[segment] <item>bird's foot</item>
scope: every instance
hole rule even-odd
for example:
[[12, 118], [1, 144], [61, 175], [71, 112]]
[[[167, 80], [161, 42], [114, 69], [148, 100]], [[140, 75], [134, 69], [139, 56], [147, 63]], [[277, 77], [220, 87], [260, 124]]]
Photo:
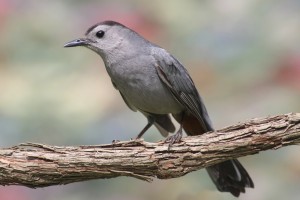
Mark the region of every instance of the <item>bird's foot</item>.
[[178, 131], [177, 133], [166, 138], [167, 139], [163, 142], [165, 143], [169, 143], [168, 150], [170, 150], [170, 147], [175, 143], [179, 143], [181, 141], [182, 135], [182, 131]]
[[116, 139], [112, 140], [112, 144], [115, 144], [121, 141], [119, 140], [114, 140]]

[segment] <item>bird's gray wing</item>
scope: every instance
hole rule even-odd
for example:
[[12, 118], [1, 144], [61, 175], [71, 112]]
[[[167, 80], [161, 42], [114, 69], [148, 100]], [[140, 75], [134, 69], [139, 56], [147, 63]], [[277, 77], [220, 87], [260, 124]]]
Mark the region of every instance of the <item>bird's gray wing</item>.
[[207, 131], [213, 130], [212, 125], [204, 104], [196, 89], [196, 88], [192, 80], [187, 71], [179, 61], [163, 49], [161, 49], [153, 53], [153, 58], [154, 56], [156, 62], [155, 65], [158, 74], [163, 83], [168, 87], [176, 99], [178, 101], [187, 108], [187, 110], [195, 116], [201, 124]]

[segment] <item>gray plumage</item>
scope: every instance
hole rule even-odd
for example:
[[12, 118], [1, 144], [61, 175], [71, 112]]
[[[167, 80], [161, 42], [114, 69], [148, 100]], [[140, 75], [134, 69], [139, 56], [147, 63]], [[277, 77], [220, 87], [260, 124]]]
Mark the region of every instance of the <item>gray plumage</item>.
[[[182, 129], [184, 129], [188, 135], [198, 135], [208, 131], [212, 131], [213, 127], [202, 99], [198, 93], [196, 88], [192, 80], [187, 71], [179, 61], [162, 48], [148, 41], [132, 30], [119, 23], [112, 21], [106, 21], [97, 24], [89, 28], [86, 33], [86, 38], [77, 39], [65, 44], [65, 47], [84, 46], [92, 50], [101, 56], [105, 64], [106, 69], [114, 86], [120, 93], [123, 99], [130, 109], [134, 111], [139, 111], [148, 119], [148, 123], [145, 127], [139, 134], [137, 138], [139, 138], [154, 124], [163, 136], [167, 136], [169, 132], [174, 132], [175, 128], [170, 118], [171, 113], [181, 126], [176, 134], [171, 136], [165, 140], [172, 144], [179, 141], [182, 135]], [[246, 171], [238, 161], [234, 159], [207, 168], [208, 173], [220, 191], [230, 192], [235, 196], [239, 196], [240, 192], [245, 192], [245, 187], [254, 187], [252, 180]]]

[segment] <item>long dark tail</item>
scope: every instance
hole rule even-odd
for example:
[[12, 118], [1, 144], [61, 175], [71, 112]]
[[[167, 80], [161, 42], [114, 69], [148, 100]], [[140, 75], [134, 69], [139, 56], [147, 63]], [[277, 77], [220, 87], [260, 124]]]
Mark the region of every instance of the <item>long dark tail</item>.
[[238, 197], [241, 193], [245, 193], [245, 187], [254, 188], [254, 184], [251, 178], [247, 172], [241, 164], [237, 159], [232, 159], [234, 160], [229, 160], [213, 166], [206, 168], [207, 171], [209, 175], [213, 181], [219, 191], [224, 192], [229, 192], [236, 197]]
[[[241, 193], [245, 193], [245, 187], [254, 188], [254, 184], [251, 178], [245, 169], [237, 159], [233, 159], [211, 166], [206, 169], [209, 175], [213, 181], [219, 191], [224, 192], [229, 192], [237, 198]], [[207, 131], [205, 127], [202, 127], [198, 120], [192, 115], [188, 113], [181, 113], [185, 115], [182, 119], [182, 115], [173, 115], [178, 122], [182, 124], [183, 128], [188, 135], [198, 135], [202, 134]], [[207, 128], [213, 130], [211, 124], [207, 122]], [[208, 122], [208, 119], [203, 121]], [[207, 118], [209, 116], [206, 114]]]

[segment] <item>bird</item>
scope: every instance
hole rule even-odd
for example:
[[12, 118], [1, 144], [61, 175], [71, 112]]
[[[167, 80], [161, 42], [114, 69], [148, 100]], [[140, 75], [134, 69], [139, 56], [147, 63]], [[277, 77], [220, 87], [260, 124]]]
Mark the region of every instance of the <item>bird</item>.
[[[187, 70], [178, 60], [167, 51], [161, 47], [149, 41], [133, 30], [118, 22], [107, 20], [96, 24], [90, 27], [86, 32], [84, 37], [76, 39], [66, 43], [63, 47], [75, 47], [79, 46], [88, 48], [96, 53], [102, 58], [107, 72], [111, 79], [112, 84], [119, 92], [124, 101], [132, 111], [138, 111], [146, 117], [148, 122], [138, 135], [137, 139], [142, 137], [145, 132], [153, 125], [157, 128], [161, 135], [167, 137], [165, 141], [171, 144], [179, 142], [182, 139], [183, 129], [188, 136], [198, 135], [214, 130], [213, 126], [203, 100], [199, 94], [192, 79]], [[241, 193], [245, 193], [245, 188], [254, 188], [254, 184], [248, 173], [242, 165], [237, 159], [231, 159], [206, 168], [207, 172], [219, 191], [224, 192], [230, 192], [233, 196], [238, 197]], [[175, 127], [171, 119], [171, 115], [179, 124], [179, 128], [176, 133], [168, 137], [168, 133], [175, 133]]]

